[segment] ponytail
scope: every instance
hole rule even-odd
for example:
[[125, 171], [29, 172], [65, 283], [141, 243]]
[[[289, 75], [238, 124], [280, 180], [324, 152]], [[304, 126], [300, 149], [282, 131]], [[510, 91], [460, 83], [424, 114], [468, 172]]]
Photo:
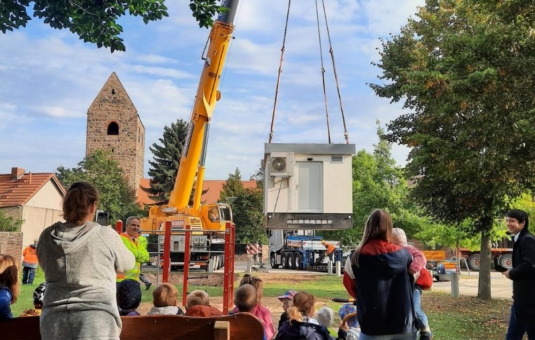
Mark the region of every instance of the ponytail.
[[303, 317], [301, 313], [298, 309], [297, 307], [293, 306], [289, 308], [288, 308], [287, 312], [288, 316], [288, 322], [291, 324], [293, 320], [300, 322], [304, 321], [303, 320]]

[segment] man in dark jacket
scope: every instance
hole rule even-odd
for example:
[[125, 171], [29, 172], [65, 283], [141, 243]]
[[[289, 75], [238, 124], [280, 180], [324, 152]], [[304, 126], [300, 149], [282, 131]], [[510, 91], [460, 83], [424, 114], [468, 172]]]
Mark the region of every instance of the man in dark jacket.
[[527, 331], [528, 339], [535, 339], [535, 237], [528, 230], [528, 215], [525, 211], [514, 209], [508, 212], [506, 216], [506, 222], [508, 231], [514, 236], [513, 259], [513, 269], [507, 271], [502, 274], [513, 281], [513, 300], [508, 331], [506, 336], [506, 340], [521, 340]]

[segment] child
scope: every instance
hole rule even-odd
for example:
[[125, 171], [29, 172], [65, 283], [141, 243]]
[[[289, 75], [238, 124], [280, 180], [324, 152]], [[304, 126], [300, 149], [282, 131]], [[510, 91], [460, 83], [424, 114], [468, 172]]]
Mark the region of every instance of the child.
[[209, 302], [209, 298], [208, 294], [204, 291], [200, 290], [195, 290], [188, 295], [186, 299], [186, 316], [203, 317], [222, 316], [222, 313], [217, 308], [210, 306]]
[[[340, 327], [338, 333], [338, 340], [358, 340], [360, 336], [361, 331], [359, 326], [358, 321], [356, 316], [349, 318], [346, 322], [345, 327]], [[339, 315], [342, 320], [349, 314], [356, 313], [356, 306], [351, 303], [347, 303], [341, 306], [339, 311]]]
[[[257, 294], [256, 290], [254, 286], [250, 284], [243, 284], [236, 290], [234, 299], [234, 303], [236, 306], [238, 312], [249, 313], [253, 314], [253, 310], [258, 306]], [[265, 326], [264, 329], [264, 340], [271, 339], [267, 337]]]
[[407, 239], [404, 230], [400, 228], [393, 228], [392, 231], [393, 243], [406, 248], [413, 258], [413, 260], [409, 268], [409, 273], [414, 275], [416, 281], [413, 296], [414, 309], [416, 316], [416, 323], [420, 331], [420, 340], [429, 340], [433, 338], [433, 334], [430, 329], [427, 317], [421, 308], [421, 298], [422, 290], [428, 289], [432, 283], [432, 278], [426, 268], [426, 259], [422, 252], [412, 246], [407, 244]]
[[34, 309], [30, 309], [24, 310], [20, 317], [35, 316], [40, 316], [42, 312], [44, 295], [46, 288], [46, 282], [43, 282], [35, 289], [33, 295], [33, 299]]
[[288, 316], [287, 312], [288, 308], [292, 307], [293, 305], [293, 298], [297, 292], [294, 290], [289, 290], [282, 295], [277, 297], [283, 304], [283, 308], [284, 312], [281, 315], [278, 326], [280, 328], [283, 323], [288, 320]]
[[177, 306], [178, 291], [174, 286], [168, 283], [163, 283], [154, 289], [153, 294], [153, 306], [147, 315], [161, 314], [170, 315], [184, 315], [183, 311]]
[[138, 316], [140, 315], [136, 310], [139, 306], [141, 302], [142, 296], [140, 285], [136, 280], [129, 279], [125, 279], [117, 284], [117, 303], [119, 308], [119, 312], [121, 316]]
[[18, 269], [14, 258], [9, 255], [0, 255], [0, 321], [13, 318], [10, 305], [16, 302], [19, 294]]
[[317, 318], [318, 324], [323, 326], [327, 328], [331, 327], [334, 321], [334, 310], [328, 307], [321, 307], [317, 314]]
[[309, 293], [303, 292], [298, 292], [294, 297], [293, 302], [293, 306], [288, 309], [288, 320], [283, 325], [279, 327], [279, 332], [277, 335], [276, 340], [307, 339], [328, 340], [332, 339], [326, 327], [318, 324], [316, 320], [312, 319], [315, 309], [315, 297]]
[[[273, 325], [272, 320], [271, 314], [269, 310], [261, 304], [261, 300], [263, 296], [263, 283], [261, 279], [257, 277], [245, 274], [240, 283], [240, 287], [245, 284], [250, 284], [256, 289], [257, 301], [256, 307], [251, 311], [262, 323], [264, 327], [266, 333], [267, 339], [271, 339], [275, 334], [275, 330]], [[232, 313], [237, 313], [239, 309], [235, 308], [232, 311]]]

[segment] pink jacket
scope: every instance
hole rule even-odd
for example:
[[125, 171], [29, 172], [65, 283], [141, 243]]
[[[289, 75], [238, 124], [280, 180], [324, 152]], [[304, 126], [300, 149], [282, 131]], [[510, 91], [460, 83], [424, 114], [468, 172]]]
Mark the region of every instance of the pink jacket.
[[[259, 304], [257, 304], [250, 313], [255, 315], [261, 322], [264, 327], [264, 330], [266, 335], [266, 339], [270, 340], [274, 337], [275, 333], [275, 329], [274, 328], [270, 311], [265, 307]], [[235, 306], [231, 313], [237, 313], [240, 311]]]
[[422, 252], [413, 246], [409, 245], [405, 246], [405, 247], [413, 258], [413, 260], [409, 268], [412, 274], [414, 274], [418, 273], [423, 269], [425, 268], [426, 264], [426, 259]]

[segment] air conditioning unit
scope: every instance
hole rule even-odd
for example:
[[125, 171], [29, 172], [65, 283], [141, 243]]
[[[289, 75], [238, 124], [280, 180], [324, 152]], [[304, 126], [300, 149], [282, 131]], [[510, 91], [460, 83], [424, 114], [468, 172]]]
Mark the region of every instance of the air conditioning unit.
[[270, 155], [270, 162], [269, 166], [270, 172], [270, 176], [277, 177], [289, 177], [293, 175], [294, 161], [294, 152], [272, 152]]

